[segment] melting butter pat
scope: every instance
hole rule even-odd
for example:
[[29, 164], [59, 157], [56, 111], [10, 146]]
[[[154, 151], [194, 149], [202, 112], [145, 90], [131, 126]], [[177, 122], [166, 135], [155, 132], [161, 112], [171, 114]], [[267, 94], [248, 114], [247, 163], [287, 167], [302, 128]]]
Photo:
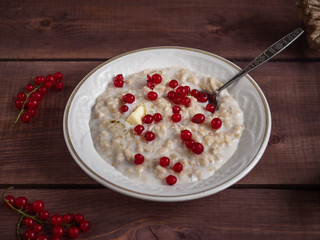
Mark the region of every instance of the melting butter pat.
[[146, 110], [144, 106], [138, 106], [129, 116], [126, 121], [129, 123], [133, 125], [137, 125], [142, 124], [142, 119], [146, 114]]

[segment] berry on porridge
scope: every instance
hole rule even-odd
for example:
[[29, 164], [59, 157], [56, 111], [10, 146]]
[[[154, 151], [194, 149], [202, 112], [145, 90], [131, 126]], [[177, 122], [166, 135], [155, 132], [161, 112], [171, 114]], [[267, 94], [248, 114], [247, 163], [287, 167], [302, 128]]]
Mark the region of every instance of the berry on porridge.
[[219, 81], [209, 76], [178, 68], [168, 68], [164, 69], [149, 69], [130, 75], [125, 75], [118, 73], [114, 75], [105, 92], [98, 97], [92, 111], [90, 122], [91, 135], [97, 152], [108, 162], [124, 175], [130, 178], [143, 181], [147, 184], [163, 184], [172, 185], [203, 180], [211, 176], [232, 156], [236, 149], [244, 129], [243, 118], [243, 113], [235, 99], [225, 90], [220, 95], [219, 105], [217, 109], [212, 105], [208, 103], [208, 96], [203, 92], [212, 92], [223, 84]]

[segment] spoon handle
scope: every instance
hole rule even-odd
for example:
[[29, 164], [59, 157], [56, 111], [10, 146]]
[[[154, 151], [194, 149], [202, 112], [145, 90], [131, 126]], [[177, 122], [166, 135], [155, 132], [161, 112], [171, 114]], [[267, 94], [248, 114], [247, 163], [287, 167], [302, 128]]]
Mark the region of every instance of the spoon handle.
[[226, 83], [218, 89], [215, 91], [217, 95], [218, 94], [223, 90], [239, 79], [253, 70], [264, 63], [268, 61], [279, 53], [283, 50], [299, 37], [304, 31], [300, 28], [298, 28], [293, 31], [276, 42], [268, 48], [253, 60], [248, 66], [243, 69], [236, 75]]

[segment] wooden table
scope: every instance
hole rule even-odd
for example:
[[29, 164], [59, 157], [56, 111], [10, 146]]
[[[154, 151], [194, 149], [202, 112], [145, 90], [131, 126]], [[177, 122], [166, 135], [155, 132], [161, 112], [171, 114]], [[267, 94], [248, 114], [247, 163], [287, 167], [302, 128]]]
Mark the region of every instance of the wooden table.
[[[230, 60], [243, 67], [254, 57], [276, 40], [303, 24], [297, 15], [293, 1], [281, 0], [259, 1], [245, 0], [220, 1], [216, 0], [148, 1], [144, 0], [130, 1], [119, 0], [115, 1], [75, 1], [5, 0], [0, 2], [0, 67], [1, 85], [0, 124], [1, 128], [0, 161], [0, 188], [16, 187], [10, 194], [17, 196], [25, 195], [31, 201], [42, 199], [51, 213], [81, 212], [92, 224], [92, 229], [78, 239], [189, 239], [261, 239], [320, 239], [320, 107], [320, 54], [308, 47], [305, 34], [291, 46], [273, 60], [250, 74], [265, 93], [270, 105], [272, 117], [272, 133], [265, 153], [255, 168], [243, 179], [228, 189], [205, 198], [180, 203], [164, 203], [144, 201], [121, 195], [100, 185], [84, 173], [74, 161], [68, 151], [63, 138], [62, 123], [64, 108], [70, 94], [79, 81], [94, 67], [114, 56], [135, 49], [154, 46], [182, 46], [196, 48], [215, 53]], [[37, 75], [45, 75], [57, 71], [64, 73], [65, 90], [58, 93], [49, 93], [41, 103], [37, 116], [28, 124], [13, 124], [18, 112], [14, 105], [16, 94]], [[0, 239], [16, 239], [14, 228], [19, 215], [1, 205], [0, 210]]]

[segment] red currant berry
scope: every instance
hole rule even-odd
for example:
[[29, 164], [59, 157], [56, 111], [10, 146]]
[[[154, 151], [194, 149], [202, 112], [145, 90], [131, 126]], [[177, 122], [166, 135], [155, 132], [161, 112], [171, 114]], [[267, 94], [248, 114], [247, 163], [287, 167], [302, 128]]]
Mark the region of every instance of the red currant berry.
[[181, 103], [182, 105], [187, 106], [189, 105], [191, 101], [190, 102], [190, 98], [186, 97], [183, 97]]
[[206, 93], [200, 92], [202, 93], [199, 93], [197, 98], [198, 102], [207, 102], [208, 100], [208, 95]]
[[124, 79], [122, 74], [118, 74], [114, 79], [114, 86], [119, 88], [123, 86], [124, 84]]
[[171, 186], [172, 185], [173, 185], [177, 182], [177, 178], [173, 175], [169, 175], [168, 177], [167, 175], [166, 182], [167, 184]]
[[123, 102], [131, 104], [132, 103], [136, 100], [135, 99], [134, 95], [133, 95], [129, 93], [125, 94], [122, 98]]
[[17, 197], [15, 203], [16, 208], [21, 209], [25, 209], [28, 204], [28, 201], [26, 197], [20, 196], [22, 197]]
[[154, 121], [156, 122], [160, 122], [162, 119], [162, 115], [159, 113], [155, 113], [153, 116]]
[[194, 140], [190, 139], [189, 139], [185, 141], [185, 144], [188, 149], [192, 149], [195, 142]]
[[169, 91], [167, 95], [167, 96], [169, 100], [173, 100], [176, 96], [176, 93], [173, 91]]
[[129, 108], [127, 105], [122, 105], [119, 110], [121, 111], [119, 112], [125, 113], [123, 112], [127, 112]]
[[160, 74], [153, 74], [152, 77], [153, 82], [156, 84], [160, 84], [162, 80], [162, 78]]
[[64, 235], [65, 231], [63, 227], [59, 226], [56, 226], [54, 227], [52, 232], [54, 236], [62, 237]]
[[53, 87], [54, 83], [51, 81], [46, 81], [44, 85], [46, 87], [44, 88], [51, 89]]
[[4, 201], [5, 207], [6, 205], [9, 209], [10, 208], [9, 203], [13, 208], [15, 205], [15, 198], [13, 196], [9, 195], [8, 195], [4, 198], [9, 202]]
[[[45, 220], [49, 219], [50, 215], [48, 211], [47, 210], [43, 210], [39, 212], [39, 219], [41, 220]], [[35, 208], [38, 209], [38, 206]], [[41, 208], [40, 206], [39, 210]]]
[[36, 110], [34, 109], [29, 109], [25, 112], [31, 117], [37, 116], [36, 115]]
[[185, 96], [186, 96], [186, 90], [183, 86], [179, 86], [176, 90], [177, 97], [178, 96], [182, 98]]
[[169, 87], [173, 88], [173, 89], [177, 87], [178, 85], [178, 81], [176, 80], [171, 80], [169, 83]]
[[204, 150], [204, 148], [202, 144], [197, 142], [194, 142], [193, 146], [191, 150], [196, 154], [201, 154]]
[[43, 86], [39, 87], [38, 91], [41, 95], [45, 95], [47, 92], [47, 88]]
[[84, 216], [82, 214], [78, 213], [74, 216], [75, 221], [79, 223], [82, 223], [80, 222], [84, 221]]
[[74, 239], [79, 237], [80, 233], [80, 229], [77, 227], [72, 227], [68, 230], [68, 234], [70, 238]]
[[19, 92], [17, 95], [17, 99], [24, 101], [27, 99], [27, 96], [25, 92]]
[[62, 217], [60, 215], [56, 214], [52, 216], [50, 220], [51, 224], [54, 226], [60, 226], [62, 222]]
[[81, 222], [79, 226], [81, 231], [84, 232], [86, 232], [90, 230], [91, 226], [91, 225], [89, 221], [85, 221]]
[[24, 234], [24, 239], [27, 240], [35, 240], [36, 238], [36, 233], [32, 230], [27, 230]]
[[205, 116], [203, 114], [199, 113], [197, 114], [195, 114], [192, 119], [192, 122], [199, 124], [203, 123], [205, 120]]
[[160, 166], [165, 167], [169, 166], [170, 162], [170, 159], [167, 157], [161, 157], [159, 162]]
[[34, 224], [34, 220], [32, 218], [28, 217], [27, 216], [24, 220], [24, 225], [25, 223], [26, 227], [32, 227]]
[[182, 102], [182, 98], [180, 97], [175, 97], [173, 100], [174, 103], [176, 104], [180, 104]]
[[44, 83], [45, 81], [45, 77], [43, 76], [36, 76], [34, 80], [35, 84], [40, 85]]
[[145, 115], [142, 119], [143, 123], [147, 124], [151, 124], [153, 121], [154, 120], [152, 115], [149, 114]]
[[181, 115], [178, 113], [173, 113], [172, 117], [171, 118], [173, 122], [180, 122], [181, 120]]
[[27, 84], [25, 87], [26, 91], [29, 92], [33, 91], [34, 90], [34, 86], [31, 84]]
[[61, 81], [63, 77], [62, 73], [58, 72], [57, 71], [54, 75], [55, 79], [60, 80]]
[[124, 81], [120, 79], [115, 79], [114, 82], [114, 86], [118, 88], [119, 88], [123, 87], [124, 83]]
[[155, 134], [153, 132], [149, 131], [145, 133], [145, 139], [148, 141], [153, 141], [155, 138]]
[[148, 79], [147, 83], [147, 87], [149, 87], [152, 91], [154, 89], [155, 85], [155, 83], [151, 80], [149, 81]]
[[25, 208], [25, 212], [29, 213], [30, 214], [34, 213], [32, 208], [32, 204], [30, 203], [29, 202]]
[[182, 171], [183, 169], [183, 165], [179, 162], [177, 163], [173, 166], [173, 170], [178, 173]]
[[196, 99], [198, 97], [199, 93], [200, 92], [196, 89], [193, 89], [191, 92], [191, 96], [195, 97]]
[[179, 106], [176, 105], [172, 107], [172, 112], [175, 113], [180, 113], [181, 109]]
[[218, 129], [222, 126], [222, 122], [221, 119], [217, 118], [213, 118], [215, 119], [212, 119], [211, 124], [213, 129]]
[[53, 83], [56, 81], [56, 78], [50, 74], [46, 76], [46, 81], [49, 81]]
[[22, 109], [24, 102], [24, 100], [17, 99], [15, 102], [15, 104], [16, 108], [21, 109]]
[[44, 208], [44, 202], [41, 200], [37, 200], [33, 202], [33, 208], [34, 212], [38, 212], [37, 213], [41, 212]]
[[31, 116], [27, 113], [23, 113], [21, 116], [21, 120], [23, 123], [27, 123], [30, 122], [31, 118]]
[[209, 103], [206, 105], [206, 110], [212, 113], [215, 112], [215, 106]]
[[186, 94], [186, 95], [190, 94], [190, 92], [191, 90], [189, 86], [184, 86]]
[[37, 236], [36, 240], [49, 240], [49, 239], [46, 235], [42, 234], [38, 236]]
[[73, 214], [66, 214], [62, 216], [62, 218], [63, 222], [68, 223], [69, 223], [73, 220], [74, 216]]
[[39, 106], [39, 101], [36, 100], [32, 98], [30, 98], [26, 103], [26, 107], [29, 109], [37, 109]]
[[64, 83], [62, 81], [58, 80], [55, 84], [54, 87], [55, 85], [55, 90], [57, 91], [61, 91], [64, 87]]
[[142, 154], [138, 153], [135, 155], [134, 156], [134, 164], [138, 165], [143, 163], [144, 161], [144, 156]]
[[44, 227], [40, 224], [36, 224], [35, 226], [34, 224], [33, 230], [35, 233], [39, 233], [42, 232], [43, 228]]
[[150, 91], [149, 93], [148, 91], [147, 97], [149, 100], [154, 101], [158, 98], [158, 94], [155, 92], [154, 91]]
[[50, 240], [62, 240], [60, 238], [56, 236], [52, 236]]
[[122, 74], [118, 74], [114, 77], [114, 81], [117, 80], [124, 80], [124, 79]]
[[192, 133], [188, 130], [183, 130], [181, 131], [181, 135], [180, 135], [182, 140], [185, 141], [192, 138]]
[[136, 127], [135, 125], [134, 131], [139, 135], [143, 132], [145, 128], [144, 127], [143, 125], [137, 125]]
[[33, 92], [31, 96], [33, 100], [34, 99], [38, 101], [40, 101], [42, 98], [42, 94], [41, 93], [37, 91], [38, 92]]

